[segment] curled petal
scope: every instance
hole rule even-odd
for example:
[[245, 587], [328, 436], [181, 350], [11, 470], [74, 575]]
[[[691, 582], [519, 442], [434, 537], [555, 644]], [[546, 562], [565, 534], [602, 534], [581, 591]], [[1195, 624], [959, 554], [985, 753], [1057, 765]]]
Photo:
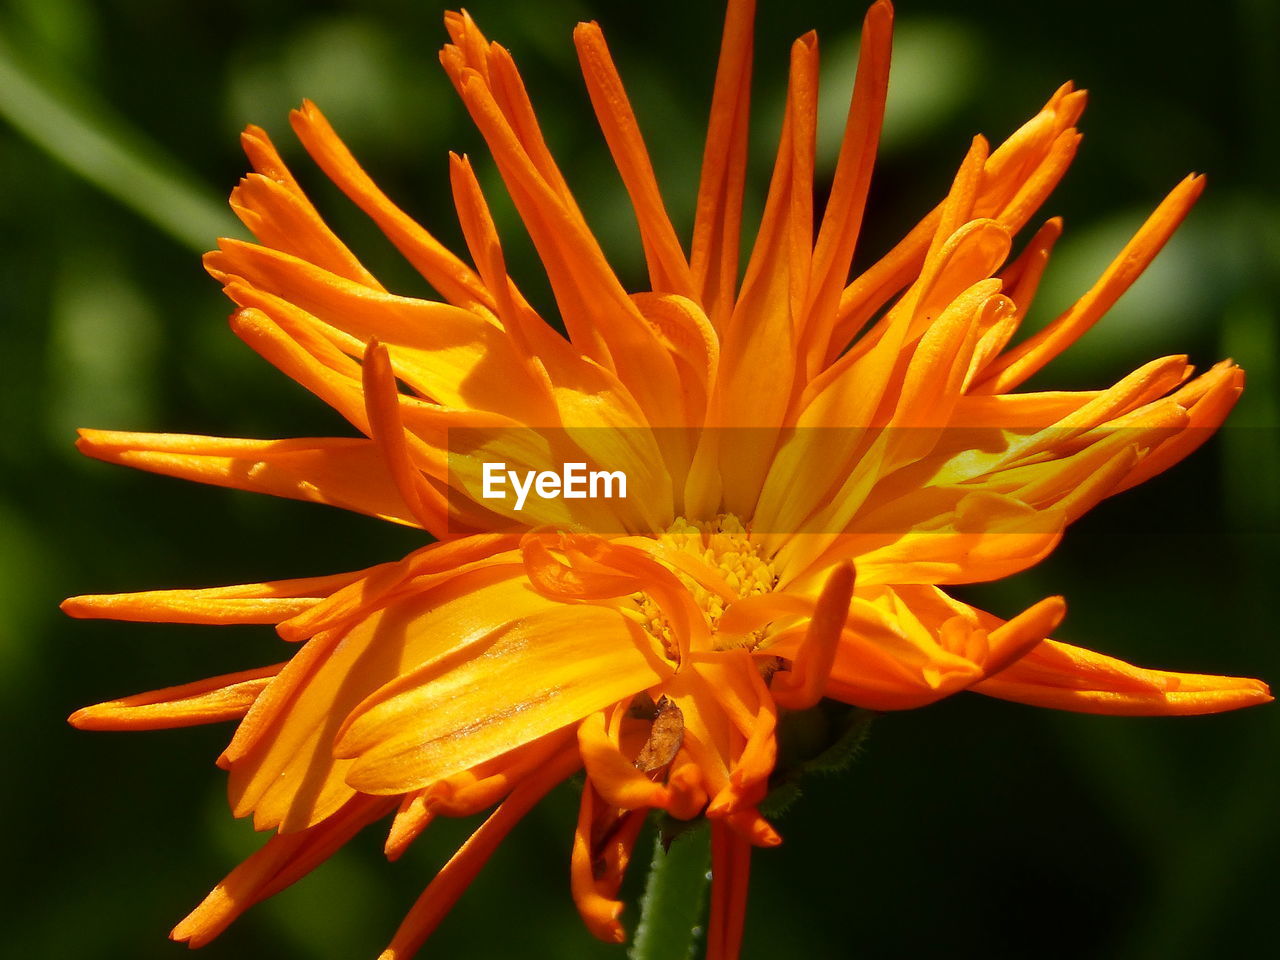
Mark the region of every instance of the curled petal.
[[630, 810], [652, 807], [664, 808], [668, 801], [668, 790], [661, 784], [656, 782], [636, 767], [633, 761], [623, 754], [615, 738], [611, 736], [607, 728], [605, 714], [600, 711], [584, 719], [578, 728], [578, 745], [588, 777], [601, 798], [613, 806]]
[[645, 821], [645, 811], [620, 811], [610, 808], [593, 788], [594, 777], [584, 786], [571, 861], [571, 889], [575, 904], [588, 930], [601, 941], [620, 944], [625, 941], [625, 931], [618, 919], [624, 906], [616, 898], [637, 837]]

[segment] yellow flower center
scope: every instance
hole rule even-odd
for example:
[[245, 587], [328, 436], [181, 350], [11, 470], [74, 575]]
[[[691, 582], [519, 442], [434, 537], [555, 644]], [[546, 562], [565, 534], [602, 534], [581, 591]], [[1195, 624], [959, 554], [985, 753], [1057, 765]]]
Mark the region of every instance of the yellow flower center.
[[[672, 566], [673, 571], [692, 596], [712, 632], [714, 648], [744, 647], [753, 648], [760, 639], [756, 633], [728, 638], [723, 644], [715, 631], [726, 604], [735, 598], [723, 596], [725, 585], [738, 598], [767, 593], [775, 588], [778, 578], [772, 564], [760, 555], [741, 520], [733, 514], [723, 514], [710, 521], [691, 521], [679, 517], [659, 538], [669, 550], [686, 553], [697, 560], [686, 569]], [[646, 630], [662, 643], [669, 656], [674, 656], [676, 644], [666, 617], [656, 601], [648, 593], [640, 592], [630, 598], [638, 607]]]

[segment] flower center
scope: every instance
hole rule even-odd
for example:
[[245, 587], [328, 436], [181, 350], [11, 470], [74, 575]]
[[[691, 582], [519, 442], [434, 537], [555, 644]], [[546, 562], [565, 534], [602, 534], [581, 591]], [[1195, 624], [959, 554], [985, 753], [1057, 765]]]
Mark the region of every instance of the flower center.
[[[736, 636], [721, 642], [716, 632], [717, 624], [727, 605], [735, 599], [767, 593], [775, 588], [778, 578], [772, 564], [758, 554], [756, 546], [739, 518], [732, 514], [723, 514], [710, 521], [695, 521], [679, 518], [658, 538], [668, 549], [688, 555], [691, 560], [680, 558], [680, 565], [670, 567], [693, 598], [712, 632], [714, 649], [737, 647], [753, 648], [760, 640], [759, 631], [745, 636]], [[662, 643], [668, 654], [674, 657], [676, 642], [666, 617], [657, 602], [646, 592], [631, 595], [643, 618], [645, 629]]]

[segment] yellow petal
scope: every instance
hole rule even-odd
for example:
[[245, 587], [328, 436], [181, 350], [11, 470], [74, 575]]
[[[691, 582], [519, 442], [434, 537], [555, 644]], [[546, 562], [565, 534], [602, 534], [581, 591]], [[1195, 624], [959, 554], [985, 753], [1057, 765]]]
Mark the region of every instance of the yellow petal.
[[[289, 832], [317, 824], [348, 800], [355, 792], [345, 779], [352, 761], [334, 757], [334, 743], [347, 715], [378, 688], [451, 650], [460, 657], [502, 625], [545, 609], [550, 604], [514, 578], [510, 566], [498, 565], [454, 577], [435, 589], [394, 602], [345, 628], [326, 631], [309, 640], [260, 698], [227, 750], [230, 766], [229, 793], [236, 816], [253, 813], [256, 828]], [[416, 782], [394, 792], [405, 792], [425, 784]]]
[[388, 793], [414, 789], [457, 772], [579, 720], [664, 679], [673, 669], [652, 650], [652, 641], [635, 624], [609, 607], [583, 605], [554, 607], [510, 622], [460, 650], [456, 647], [389, 682], [353, 710], [336, 743], [336, 755], [348, 759], [347, 783], [363, 792]]

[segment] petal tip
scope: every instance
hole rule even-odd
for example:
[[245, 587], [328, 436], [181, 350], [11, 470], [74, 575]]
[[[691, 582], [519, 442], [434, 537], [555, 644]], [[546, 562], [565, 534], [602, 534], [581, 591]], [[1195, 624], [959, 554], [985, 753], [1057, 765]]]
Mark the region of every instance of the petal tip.
[[873, 25], [880, 28], [884, 28], [892, 25], [895, 13], [894, 7], [891, 0], [877, 0], [868, 10], [864, 19], [864, 29]]

